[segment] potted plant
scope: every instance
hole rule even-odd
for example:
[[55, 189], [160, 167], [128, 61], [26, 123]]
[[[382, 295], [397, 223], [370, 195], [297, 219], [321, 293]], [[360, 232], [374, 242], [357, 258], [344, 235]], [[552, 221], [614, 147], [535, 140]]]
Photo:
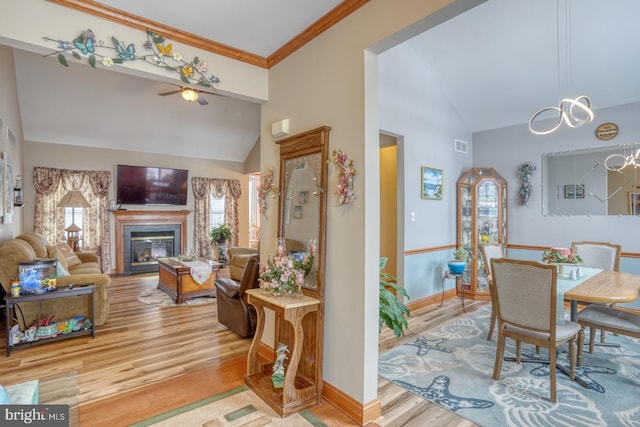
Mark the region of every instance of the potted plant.
[[221, 244], [225, 243], [227, 239], [230, 240], [232, 236], [232, 232], [230, 228], [225, 224], [217, 224], [211, 228], [210, 235], [212, 245]]
[[401, 302], [397, 298], [398, 293], [409, 299], [409, 295], [404, 288], [397, 285], [397, 279], [393, 276], [382, 271], [386, 265], [388, 257], [381, 257], [379, 263], [379, 332], [381, 332], [384, 324], [394, 331], [395, 336], [399, 338], [404, 335], [404, 331], [408, 326], [407, 317], [410, 317], [410, 310]]
[[469, 252], [464, 247], [459, 247], [454, 250], [453, 255], [454, 256], [453, 260], [448, 261], [448, 268], [450, 273], [455, 274], [462, 274], [464, 271], [467, 262], [469, 258]]

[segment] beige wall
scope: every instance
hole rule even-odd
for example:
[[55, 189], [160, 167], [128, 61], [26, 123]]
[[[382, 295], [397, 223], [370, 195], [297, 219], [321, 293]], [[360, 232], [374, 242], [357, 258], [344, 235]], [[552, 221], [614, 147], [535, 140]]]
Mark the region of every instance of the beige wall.
[[[24, 142], [24, 162], [27, 178], [24, 183], [24, 193], [25, 205], [23, 209], [25, 217], [24, 227], [25, 231], [33, 230], [35, 191], [32, 178], [33, 168], [37, 166], [89, 170], [106, 170], [112, 172], [112, 183], [109, 199], [115, 199], [116, 164], [122, 164], [167, 167], [189, 170], [189, 178], [199, 177], [238, 179], [242, 187], [242, 195], [239, 201], [240, 231], [240, 245], [247, 246], [249, 225], [248, 206], [248, 190], [249, 176], [243, 173], [244, 164], [236, 162], [227, 162], [117, 150], [108, 150], [49, 143]], [[187, 206], [143, 206], [123, 205], [123, 208], [138, 210], [179, 210], [186, 209], [194, 211], [194, 199], [189, 179], [189, 188]], [[187, 247], [193, 247], [193, 213], [188, 216], [187, 233]], [[112, 253], [115, 257], [115, 240], [113, 218], [111, 218], [111, 235]], [[115, 258], [112, 261], [115, 266]]]
[[[291, 135], [323, 125], [331, 126], [330, 149], [341, 149], [352, 157], [358, 170], [354, 187], [357, 197], [353, 205], [336, 207], [331, 198], [328, 203], [327, 222], [323, 376], [326, 381], [363, 404], [373, 401], [377, 395], [378, 315], [379, 209], [379, 135], [377, 95], [377, 53], [471, 7], [479, 2], [467, 1], [373, 0], [312, 41], [270, 70], [269, 77], [269, 101], [262, 107], [261, 162], [264, 167], [278, 164], [276, 149], [269, 131], [271, 123], [284, 118], [290, 118]], [[271, 215], [262, 226], [262, 242], [274, 242], [278, 221]], [[329, 166], [329, 188], [335, 188], [337, 173], [335, 167]], [[449, 4], [454, 6], [442, 12], [433, 13]]]
[[[17, 98], [12, 50], [0, 45], [0, 120], [2, 120], [2, 126], [0, 130], [0, 152], [5, 153], [11, 164], [14, 182], [10, 183], [10, 189], [12, 190], [17, 174], [24, 178], [22, 163], [22, 127]], [[10, 224], [0, 224], [0, 242], [7, 240], [21, 233], [23, 220], [23, 208], [11, 206], [12, 210], [12, 220]], [[8, 140], [8, 128], [15, 136], [15, 143]], [[11, 190], [8, 198], [12, 201], [13, 195]], [[0, 186], [0, 197], [2, 197], [2, 190]], [[5, 179], [0, 179], [3, 184]]]

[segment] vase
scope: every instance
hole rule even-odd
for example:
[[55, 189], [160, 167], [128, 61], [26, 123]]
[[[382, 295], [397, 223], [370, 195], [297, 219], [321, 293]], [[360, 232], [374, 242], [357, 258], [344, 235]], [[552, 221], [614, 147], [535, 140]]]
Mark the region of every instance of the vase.
[[273, 387], [277, 389], [282, 388], [283, 388], [284, 380], [285, 379], [284, 375], [279, 375], [275, 374], [271, 376]]
[[280, 257], [281, 256], [286, 256], [287, 254], [285, 239], [284, 237], [278, 237], [277, 239], [275, 248], [276, 252], [276, 256]]

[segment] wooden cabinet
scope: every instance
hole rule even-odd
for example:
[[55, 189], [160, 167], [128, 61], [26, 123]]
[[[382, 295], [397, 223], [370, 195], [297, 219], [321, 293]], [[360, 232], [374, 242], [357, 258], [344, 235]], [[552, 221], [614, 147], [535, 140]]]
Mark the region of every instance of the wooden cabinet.
[[502, 246], [504, 254], [507, 241], [507, 181], [492, 168], [473, 168], [462, 175], [457, 184], [458, 209], [457, 218], [457, 246], [467, 249], [471, 256], [463, 275], [460, 293], [464, 292], [465, 297], [473, 299], [490, 299], [484, 263], [482, 256], [482, 244], [498, 244]]

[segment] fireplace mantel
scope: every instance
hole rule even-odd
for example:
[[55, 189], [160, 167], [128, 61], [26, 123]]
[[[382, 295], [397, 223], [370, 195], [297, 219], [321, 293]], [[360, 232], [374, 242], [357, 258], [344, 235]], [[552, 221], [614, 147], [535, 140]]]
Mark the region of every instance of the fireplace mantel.
[[176, 224], [180, 224], [180, 248], [182, 252], [186, 246], [186, 239], [187, 233], [186, 229], [187, 221], [187, 217], [191, 211], [187, 210], [172, 211], [170, 210], [146, 210], [142, 211], [138, 210], [116, 210], [111, 211], [115, 218], [116, 250], [116, 274], [125, 274], [124, 261], [124, 238], [125, 226], [136, 225], [149, 225]]

